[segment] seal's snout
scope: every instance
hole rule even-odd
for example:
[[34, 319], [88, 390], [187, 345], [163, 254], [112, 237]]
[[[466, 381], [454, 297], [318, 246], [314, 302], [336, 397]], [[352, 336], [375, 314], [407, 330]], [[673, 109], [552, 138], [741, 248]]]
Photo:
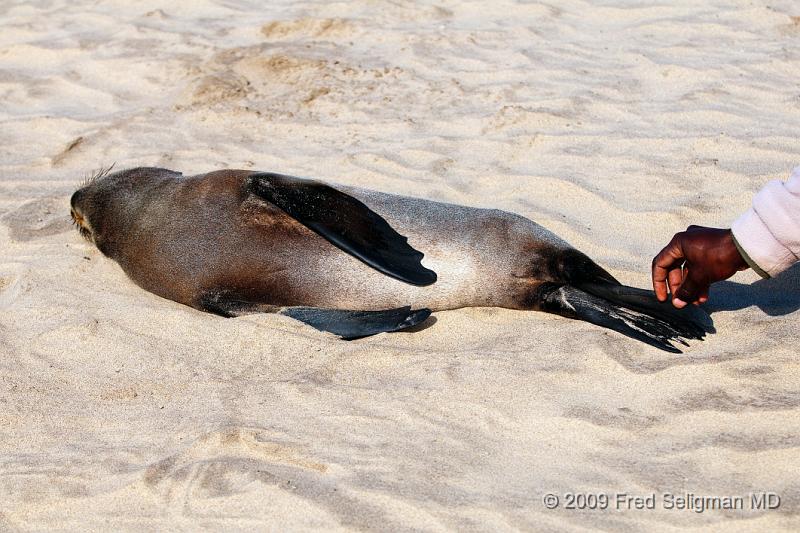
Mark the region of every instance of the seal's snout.
[[85, 197], [86, 193], [82, 188], [73, 194], [70, 200], [71, 209], [70, 210], [70, 214], [73, 221], [81, 235], [88, 239], [91, 237], [92, 231], [85, 217], [85, 211], [82, 207], [82, 201]]
[[70, 202], [71, 207], [73, 211], [75, 210], [77, 205], [79, 205], [81, 199], [85, 194], [83, 190], [79, 189], [80, 190], [75, 191], [72, 196]]

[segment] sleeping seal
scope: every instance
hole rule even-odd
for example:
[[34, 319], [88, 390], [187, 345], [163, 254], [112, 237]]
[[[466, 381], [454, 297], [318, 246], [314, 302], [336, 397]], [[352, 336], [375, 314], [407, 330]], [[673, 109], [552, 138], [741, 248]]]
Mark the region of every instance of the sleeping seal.
[[557, 236], [525, 217], [497, 210], [478, 209], [318, 182], [272, 173], [228, 169], [190, 177], [163, 168], [136, 168], [98, 176], [76, 191], [71, 198], [71, 215], [80, 232], [120, 266], [133, 281], [148, 291], [195, 308], [228, 317], [257, 312], [277, 312], [348, 339], [410, 327], [425, 320], [434, 311], [472, 306], [489, 306], [549, 312], [603, 326], [662, 349], [680, 353], [670, 342], [704, 338], [708, 318], [699, 309], [681, 310], [657, 301], [651, 292], [622, 286], [613, 276]]

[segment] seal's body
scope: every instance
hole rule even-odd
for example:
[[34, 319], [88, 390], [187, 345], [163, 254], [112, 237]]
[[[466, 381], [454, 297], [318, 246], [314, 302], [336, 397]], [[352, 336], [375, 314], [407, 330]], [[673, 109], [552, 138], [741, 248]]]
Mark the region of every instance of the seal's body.
[[[376, 326], [380, 332], [404, 328], [427, 318], [429, 311], [472, 306], [491, 306], [549, 311], [598, 323], [666, 349], [673, 348], [667, 341], [679, 337], [700, 338], [703, 331], [688, 316], [659, 303], [645, 291], [622, 287], [611, 275], [555, 235], [526, 218], [502, 211], [472, 208], [348, 187], [333, 187], [309, 180], [240, 170], [228, 170], [187, 177], [165, 169], [139, 168], [99, 177], [72, 195], [73, 219], [104, 254], [116, 260], [132, 280], [153, 293], [196, 308], [228, 316], [251, 312], [277, 311], [349, 338], [374, 333], [376, 317], [384, 316], [359, 311], [389, 312], [391, 325]], [[373, 324], [365, 329], [353, 328], [353, 320]], [[345, 334], [336, 324], [347, 322]]]

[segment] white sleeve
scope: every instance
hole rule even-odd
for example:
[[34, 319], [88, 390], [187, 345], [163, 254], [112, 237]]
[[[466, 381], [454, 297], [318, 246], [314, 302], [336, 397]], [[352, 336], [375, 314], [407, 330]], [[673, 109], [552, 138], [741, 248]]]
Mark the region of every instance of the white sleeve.
[[787, 269], [800, 259], [800, 167], [796, 167], [787, 182], [776, 180], [770, 182], [753, 198], [753, 206], [733, 223], [731, 228], [735, 239], [740, 248], [746, 255], [745, 260], [761, 274], [773, 276]]

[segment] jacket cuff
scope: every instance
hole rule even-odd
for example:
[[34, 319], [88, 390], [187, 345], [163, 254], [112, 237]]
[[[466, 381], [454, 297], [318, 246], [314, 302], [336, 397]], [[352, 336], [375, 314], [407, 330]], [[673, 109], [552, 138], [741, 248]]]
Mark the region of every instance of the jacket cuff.
[[768, 277], [776, 275], [790, 266], [795, 260], [794, 255], [776, 239], [752, 207], [736, 220], [731, 227], [735, 242], [744, 260], [758, 273], [763, 277]]
[[740, 255], [749, 267], [752, 269], [763, 278], [770, 278], [771, 276], [766, 272], [759, 267], [757, 263], [751, 259], [749, 255], [744, 249], [733, 234], [733, 241], [736, 248]]

